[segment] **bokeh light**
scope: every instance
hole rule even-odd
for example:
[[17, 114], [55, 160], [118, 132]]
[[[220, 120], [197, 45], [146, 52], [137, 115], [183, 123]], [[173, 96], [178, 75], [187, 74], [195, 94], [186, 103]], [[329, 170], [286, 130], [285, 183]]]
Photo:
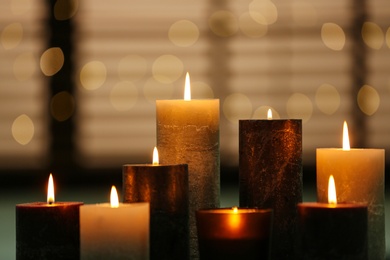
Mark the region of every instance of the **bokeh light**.
[[253, 17], [247, 12], [243, 14], [242, 14], [239, 19], [239, 23], [240, 29], [246, 36], [254, 38], [259, 38], [267, 34], [268, 29], [268, 25], [266, 24], [259, 23], [253, 19]]
[[214, 98], [214, 94], [213, 90], [207, 83], [203, 82], [191, 82], [191, 97], [194, 99], [210, 99]]
[[377, 110], [380, 104], [380, 97], [378, 93], [373, 87], [368, 85], [363, 85], [365, 86], [361, 87], [358, 93], [357, 99], [358, 105], [362, 112], [365, 114], [370, 116], [374, 114]]
[[93, 61], [89, 62], [83, 66], [80, 72], [80, 80], [81, 84], [85, 89], [90, 90], [95, 90], [99, 88], [103, 85], [106, 80], [107, 72], [105, 65], [102, 62], [98, 61]]
[[251, 118], [252, 112], [252, 104], [250, 100], [246, 95], [239, 93], [235, 93], [226, 97], [226, 98], [223, 103], [223, 111], [224, 115], [230, 122], [234, 124], [238, 124], [239, 119], [247, 119]]
[[277, 8], [273, 2], [269, 0], [253, 0], [249, 5], [249, 12], [253, 19], [259, 23], [268, 25], [272, 24], [276, 22], [278, 17], [278, 12]]
[[79, 5], [79, 1], [77, 0], [56, 0], [56, 2], [54, 6], [54, 11], [53, 9], [55, 19], [61, 21], [69, 19], [73, 17], [77, 12]]
[[366, 22], [363, 24], [362, 31], [362, 36], [363, 40], [367, 46], [371, 47], [370, 48], [378, 50], [379, 49], [383, 46], [384, 40], [384, 35], [382, 30], [376, 23], [370, 22]]
[[138, 80], [145, 76], [147, 69], [147, 63], [146, 59], [139, 55], [128, 55], [121, 59], [118, 65], [118, 76], [119, 76], [121, 80], [133, 82]]
[[390, 48], [390, 27], [389, 27], [386, 32], [386, 43], [388, 48]]
[[138, 91], [135, 85], [131, 82], [122, 81], [122, 82], [117, 83], [113, 88], [110, 93], [110, 101], [112, 105], [116, 110], [121, 111], [127, 111], [132, 109], [137, 102], [138, 96]]
[[52, 117], [61, 122], [68, 119], [73, 115], [75, 108], [75, 102], [73, 96], [69, 93], [65, 91], [63, 91], [58, 93], [52, 97], [50, 105]]
[[187, 47], [191, 46], [198, 40], [199, 36], [199, 30], [197, 25], [190, 21], [186, 20], [180, 20], [171, 25], [170, 30], [169, 28], [168, 36], [171, 42], [177, 46], [182, 47]]
[[15, 23], [10, 24], [3, 28], [0, 39], [2, 46], [7, 50], [12, 49], [18, 46], [20, 43], [23, 37], [23, 28], [21, 24], [17, 22]]
[[143, 91], [145, 97], [150, 103], [155, 104], [156, 99], [157, 100], [164, 99], [170, 99], [172, 98], [173, 90], [173, 85], [170, 83], [163, 83], [159, 81], [155, 80], [155, 78], [151, 77], [146, 81], [144, 86]]
[[270, 106], [260, 106], [254, 111], [252, 119], [267, 119], [268, 114], [268, 110], [271, 109], [272, 113], [272, 119], [280, 119], [280, 115], [279, 114], [275, 109]]
[[329, 84], [323, 84], [317, 89], [315, 98], [316, 104], [320, 111], [324, 113], [324, 114], [331, 115], [335, 113], [338, 109], [340, 106], [340, 99], [341, 101], [340, 95], [337, 89], [333, 86]]
[[294, 93], [288, 100], [286, 106], [287, 113], [290, 119], [301, 119], [305, 123], [309, 121], [312, 115], [313, 111], [313, 106], [311, 101], [306, 95], [299, 93]]
[[20, 81], [24, 81], [29, 80], [37, 69], [38, 65], [36, 59], [32, 53], [33, 52], [26, 52], [18, 55], [14, 61], [13, 68], [14, 75], [16, 79]]
[[345, 44], [346, 40], [345, 34], [342, 28], [338, 25], [334, 23], [324, 23], [321, 29], [321, 35], [323, 43], [330, 49], [337, 51], [342, 50]]
[[44, 75], [48, 76], [52, 76], [58, 72], [62, 67], [64, 63], [64, 55], [61, 49], [57, 47], [53, 47], [48, 49], [42, 54], [40, 61], [40, 68]]
[[22, 145], [27, 145], [31, 141], [34, 136], [34, 126], [33, 122], [30, 117], [25, 114], [23, 114], [19, 116], [13, 121], [12, 128], [12, 135], [16, 142], [17, 142]]
[[177, 57], [173, 55], [170, 55], [166, 54], [168, 55], [163, 55], [157, 58], [154, 62], [152, 66], [152, 69], [153, 77], [158, 81], [165, 84], [174, 82], [175, 81], [182, 75], [184, 66], [182, 61]]
[[233, 13], [224, 10], [220, 10], [213, 13], [210, 17], [208, 21], [208, 24], [211, 31], [216, 35], [222, 37], [228, 37], [234, 35], [238, 30], [238, 25], [237, 20]]

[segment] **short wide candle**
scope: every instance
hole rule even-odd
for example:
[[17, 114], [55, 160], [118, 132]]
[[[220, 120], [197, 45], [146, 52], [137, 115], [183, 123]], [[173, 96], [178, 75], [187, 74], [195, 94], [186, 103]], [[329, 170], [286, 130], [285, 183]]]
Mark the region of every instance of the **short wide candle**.
[[217, 259], [232, 260], [242, 259], [249, 260], [269, 259], [269, 255], [272, 224], [272, 210], [268, 209], [264, 210], [243, 208], [223, 208], [221, 209], [203, 209], [196, 212], [200, 259], [203, 260], [213, 260]]
[[141, 203], [125, 204], [119, 203], [118, 208], [107, 203], [93, 205], [83, 205], [80, 209], [80, 241], [81, 259], [108, 259], [113, 260], [118, 259], [126, 259], [149, 260], [149, 203]]

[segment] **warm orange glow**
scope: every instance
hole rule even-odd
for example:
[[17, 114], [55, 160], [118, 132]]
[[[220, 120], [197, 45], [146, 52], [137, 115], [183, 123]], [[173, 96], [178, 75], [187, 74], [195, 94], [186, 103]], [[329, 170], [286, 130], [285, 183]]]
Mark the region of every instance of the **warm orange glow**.
[[191, 100], [191, 94], [190, 81], [190, 77], [188, 72], [187, 71], [185, 82], [184, 98], [184, 100]]
[[158, 165], [159, 163], [159, 157], [157, 147], [154, 147], [153, 154], [153, 165]]
[[48, 184], [47, 199], [47, 203], [51, 204], [54, 203], [55, 199], [54, 192], [54, 186], [52, 174], [50, 174], [49, 177]]
[[337, 204], [337, 200], [336, 193], [335, 183], [333, 175], [330, 175], [328, 185], [328, 203], [331, 204]]
[[237, 214], [238, 210], [238, 208], [237, 207], [233, 207], [232, 209], [234, 214]]
[[272, 119], [272, 110], [270, 109], [268, 109], [267, 115], [267, 119], [270, 120]]
[[119, 203], [118, 194], [115, 186], [112, 186], [111, 191], [110, 199], [110, 203], [112, 208], [116, 208], [119, 207]]
[[349, 140], [348, 127], [346, 121], [344, 121], [343, 130], [343, 150], [350, 150], [350, 144]]
[[237, 207], [233, 207], [232, 210], [232, 214], [229, 214], [228, 217], [228, 224], [229, 228], [233, 231], [238, 229], [240, 225], [240, 214], [238, 214], [238, 210]]

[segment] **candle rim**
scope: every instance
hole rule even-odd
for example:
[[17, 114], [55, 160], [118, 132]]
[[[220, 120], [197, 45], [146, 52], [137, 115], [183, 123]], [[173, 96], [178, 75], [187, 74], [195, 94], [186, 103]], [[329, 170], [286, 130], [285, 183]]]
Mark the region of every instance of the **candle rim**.
[[234, 213], [232, 207], [227, 207], [223, 208], [206, 208], [197, 210], [198, 213], [201, 214], [222, 214], [220, 215], [227, 214], [249, 214], [268, 213], [272, 213], [273, 210], [270, 208], [261, 209], [259, 208], [253, 208], [239, 207], [235, 207], [237, 210], [238, 211]]
[[37, 202], [32, 202], [16, 204], [16, 207], [26, 207], [24, 206], [33, 207], [40, 207], [44, 206], [51, 207], [68, 206], [79, 205], [84, 205], [84, 203], [83, 202], [71, 201], [61, 201], [57, 202], [57, 201], [51, 204], [50, 204], [46, 202], [41, 201]]
[[369, 204], [365, 203], [355, 202], [339, 202], [336, 204], [321, 202], [303, 202], [301, 203], [297, 203], [298, 207], [318, 208], [332, 208], [336, 209], [349, 208], [367, 208]]
[[163, 163], [156, 164], [150, 163], [140, 164], [136, 164], [126, 163], [125, 165], [124, 163], [122, 167], [134, 167], [132, 166], [139, 167], [151, 167], [149, 168], [156, 167], [170, 167], [175, 166], [188, 167], [188, 164], [181, 163], [175, 164], [161, 164]]
[[86, 208], [91, 207], [110, 208], [114, 210], [121, 208], [142, 208], [147, 207], [149, 208], [150, 203], [148, 202], [137, 202], [127, 203], [119, 202], [119, 207], [111, 207], [111, 206], [110, 202], [105, 202], [103, 203], [88, 204], [84, 204], [80, 207], [82, 207]]
[[350, 148], [349, 150], [345, 150], [342, 148], [338, 147], [338, 148], [335, 147], [331, 148], [333, 147], [330, 147], [326, 148], [316, 148], [316, 150], [328, 150], [343, 151], [347, 152], [354, 151], [358, 151], [373, 150], [377, 150], [382, 151], [380, 150], [384, 151], [386, 149], [382, 148]]
[[173, 101], [180, 101], [184, 102], [197, 101], [206, 101], [215, 100], [219, 101], [221, 99], [217, 98], [202, 98], [196, 99], [198, 98], [192, 98], [191, 100], [187, 100], [176, 98], [178, 99], [162, 99], [156, 100], [156, 102], [160, 102]]

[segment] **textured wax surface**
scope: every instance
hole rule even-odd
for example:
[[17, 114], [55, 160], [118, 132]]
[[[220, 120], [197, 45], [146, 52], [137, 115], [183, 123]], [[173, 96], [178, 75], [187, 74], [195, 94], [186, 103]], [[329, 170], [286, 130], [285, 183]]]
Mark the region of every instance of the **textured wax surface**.
[[270, 208], [274, 209], [274, 219], [273, 232], [271, 246], [271, 259], [294, 259], [297, 250], [296, 246], [297, 226], [297, 211], [296, 204], [302, 201], [302, 120], [239, 120], [239, 197], [241, 207], [247, 207]]

